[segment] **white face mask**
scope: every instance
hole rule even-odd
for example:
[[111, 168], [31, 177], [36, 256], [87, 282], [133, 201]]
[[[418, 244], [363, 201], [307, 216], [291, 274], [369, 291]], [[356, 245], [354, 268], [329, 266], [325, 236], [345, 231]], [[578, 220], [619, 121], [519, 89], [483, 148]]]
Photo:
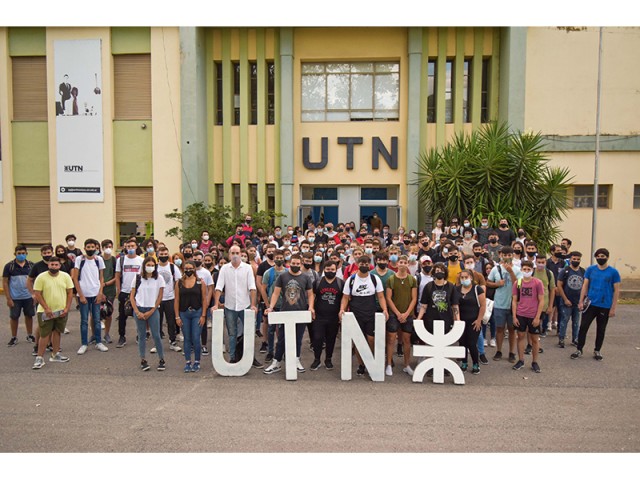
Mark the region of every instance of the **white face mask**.
[[111, 255], [112, 253], [112, 249], [110, 248], [105, 248], [103, 252], [107, 255]]
[[202, 238], [204, 241], [208, 241], [209, 239], [209, 235], [203, 235]]
[[196, 243], [192, 243], [191, 245], [192, 249], [195, 249], [193, 250], [197, 249], [198, 245]]
[[532, 277], [533, 273], [532, 271], [523, 271], [522, 273], [523, 277], [528, 278]]
[[473, 270], [475, 267], [475, 263], [471, 264], [465, 264], [465, 269], [469, 270]]
[[145, 269], [146, 272], [150, 274], [152, 274], [154, 272], [155, 268], [154, 266], [146, 266]]
[[71, 240], [70, 239], [67, 243], [68, 246], [70, 247], [74, 247], [75, 243], [75, 241]]

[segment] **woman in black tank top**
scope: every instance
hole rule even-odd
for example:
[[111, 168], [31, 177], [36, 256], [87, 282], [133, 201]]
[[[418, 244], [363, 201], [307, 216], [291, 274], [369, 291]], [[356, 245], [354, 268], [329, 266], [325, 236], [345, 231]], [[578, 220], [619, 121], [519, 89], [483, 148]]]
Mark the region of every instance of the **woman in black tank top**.
[[465, 330], [459, 341], [460, 345], [465, 347], [465, 356], [461, 366], [463, 371], [467, 371], [467, 358], [470, 353], [473, 362], [472, 369], [472, 374], [479, 374], [479, 364], [478, 339], [486, 306], [486, 301], [484, 288], [474, 284], [472, 271], [468, 270], [462, 270], [459, 276], [460, 285], [456, 287], [458, 289], [459, 297], [460, 319], [465, 322]]

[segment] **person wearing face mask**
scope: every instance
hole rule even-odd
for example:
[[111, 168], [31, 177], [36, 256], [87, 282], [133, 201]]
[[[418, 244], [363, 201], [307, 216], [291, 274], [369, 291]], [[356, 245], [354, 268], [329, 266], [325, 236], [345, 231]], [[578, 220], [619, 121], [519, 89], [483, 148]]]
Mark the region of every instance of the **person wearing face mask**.
[[[204, 282], [207, 289], [207, 305], [211, 304], [213, 298], [215, 285], [214, 284], [213, 278], [209, 270], [204, 267], [204, 255], [199, 250], [193, 253], [193, 261], [196, 268], [196, 275]], [[209, 355], [209, 351], [207, 346], [208, 340], [208, 329], [204, 327], [201, 331], [201, 353], [205, 356]]]
[[314, 289], [314, 309], [316, 313], [313, 330], [314, 360], [310, 367], [313, 372], [321, 366], [321, 357], [324, 344], [325, 352], [325, 367], [329, 370], [333, 369], [332, 357], [339, 328], [339, 312], [343, 294], [344, 280], [336, 278], [337, 266], [333, 261], [327, 261], [324, 266], [323, 276]]
[[397, 262], [399, 258], [400, 253], [401, 253], [399, 248], [395, 245], [392, 246], [388, 248], [389, 255], [389, 259], [388, 268], [394, 272], [398, 271], [397, 270]]
[[441, 236], [445, 234], [445, 230], [444, 223], [442, 218], [438, 218], [435, 224], [435, 228], [433, 228], [431, 233], [434, 241], [438, 242], [441, 238]]
[[461, 262], [460, 253], [455, 245], [451, 245], [453, 246], [449, 246], [449, 252], [447, 258], [446, 256], [447, 261], [446, 266], [447, 266], [448, 274], [447, 280], [452, 283], [456, 283], [458, 276], [462, 269]]
[[213, 247], [213, 241], [210, 240], [210, 236], [208, 231], [204, 229], [201, 233], [200, 241], [198, 245], [197, 244], [197, 248], [205, 254], [210, 252]]
[[144, 253], [142, 258], [152, 257], [157, 261], [156, 250], [156, 246], [153, 240], [154, 239], [147, 239], [141, 245]]
[[[49, 361], [53, 363], [65, 363], [69, 361], [68, 357], [61, 355], [60, 343], [61, 335], [65, 329], [69, 310], [71, 306], [73, 294], [73, 281], [69, 275], [60, 271], [60, 260], [54, 256], [50, 256], [47, 260], [47, 271], [38, 275], [33, 285], [35, 298], [38, 304], [37, 315], [40, 336], [37, 346], [36, 357], [32, 369], [41, 369], [45, 364], [43, 356], [51, 336], [52, 354]], [[54, 249], [50, 248], [49, 252], [53, 253]]]
[[381, 233], [382, 231], [381, 236], [382, 246], [386, 248], [392, 245], [392, 241], [393, 237], [390, 231], [390, 228], [388, 224], [384, 224]]
[[531, 368], [536, 374], [541, 372], [538, 361], [539, 349], [539, 335], [541, 328], [541, 316], [544, 305], [544, 287], [541, 281], [533, 276], [534, 264], [528, 260], [524, 260], [521, 267], [522, 277], [512, 286], [512, 309], [513, 323], [517, 330], [518, 339], [517, 344], [519, 361], [513, 366], [513, 370], [521, 370], [524, 366], [525, 345], [529, 336], [532, 346], [532, 361]]
[[[205, 327], [205, 313], [208, 309], [207, 296], [207, 286], [195, 273], [196, 267], [193, 261], [187, 261], [184, 270], [184, 276], [175, 283], [175, 290], [174, 315], [177, 323], [184, 333], [184, 349], [185, 362], [184, 373], [200, 372], [201, 348], [201, 330]], [[194, 355], [194, 364], [191, 363], [192, 350]]]
[[430, 257], [435, 256], [436, 252], [431, 246], [431, 243], [428, 235], [426, 235], [421, 238], [419, 243], [420, 247], [418, 254], [419, 258], [422, 258], [424, 256], [428, 256]]
[[561, 301], [559, 312], [558, 333], [559, 345], [560, 349], [565, 347], [565, 340], [569, 319], [571, 319], [572, 329], [572, 339], [571, 344], [576, 346], [578, 341], [579, 325], [581, 313], [578, 307], [581, 292], [584, 281], [585, 269], [580, 266], [582, 253], [577, 251], [572, 251], [570, 259], [570, 266], [561, 270], [558, 277], [557, 288]]
[[119, 310], [118, 321], [119, 339], [116, 348], [123, 348], [126, 344], [126, 321], [128, 317], [125, 308], [125, 304], [130, 295], [132, 282], [141, 271], [142, 267], [143, 259], [137, 255], [137, 241], [134, 237], [130, 237], [125, 243], [126, 255], [120, 256], [116, 264], [116, 291], [118, 296]]
[[493, 228], [489, 226], [489, 221], [487, 216], [482, 216], [480, 226], [476, 229], [477, 241], [483, 246], [489, 243], [489, 236], [493, 229]]
[[225, 243], [226, 243], [227, 247], [231, 247], [234, 242], [244, 247], [247, 237], [243, 233], [243, 224], [237, 224], [235, 227], [235, 233], [228, 238]]
[[488, 259], [495, 263], [500, 263], [500, 258], [499, 253], [502, 247], [502, 246], [499, 242], [499, 237], [497, 231], [493, 230], [489, 235], [489, 239], [488, 244], [484, 245], [484, 249], [487, 251]]
[[459, 225], [457, 220], [456, 219], [452, 219], [450, 225], [448, 229], [448, 233], [444, 237], [455, 242], [456, 239], [461, 239], [463, 238], [461, 234], [462, 229]]
[[67, 245], [66, 250], [66, 255], [68, 260], [75, 264], [75, 259], [77, 256], [82, 254], [82, 252], [76, 245], [77, 238], [74, 234], [70, 234], [65, 237], [65, 241]]
[[172, 259], [171, 260], [174, 265], [182, 272], [185, 261], [183, 254], [179, 252], [177, 252], [172, 255]]
[[103, 300], [104, 277], [103, 272], [105, 266], [103, 258], [96, 254], [99, 244], [97, 240], [89, 238], [84, 241], [85, 254], [76, 257], [72, 277], [79, 298], [80, 306], [81, 328], [81, 345], [77, 352], [78, 356], [87, 352], [89, 342], [88, 337], [88, 319], [90, 314], [92, 319], [94, 340], [96, 344], [96, 349], [102, 352], [108, 351], [108, 347], [103, 344], [101, 336], [100, 304]]
[[[375, 255], [375, 260], [376, 266], [372, 271], [382, 282], [383, 287], [383, 291], [386, 292], [387, 283], [389, 279], [393, 276], [395, 272], [388, 268], [389, 260], [389, 255], [385, 251], [379, 252]], [[382, 309], [376, 296], [376, 311], [381, 313]]]
[[56, 245], [54, 253], [61, 261], [61, 271], [69, 274], [70, 276], [75, 264], [69, 260], [67, 256], [66, 249], [63, 245], [59, 244], [60, 245]]
[[326, 244], [329, 238], [329, 237], [328, 233], [325, 233], [325, 226], [323, 222], [319, 222], [317, 226], [316, 231], [315, 240], [316, 244], [322, 243]]
[[479, 374], [479, 360], [478, 342], [482, 324], [482, 319], [484, 315], [486, 307], [486, 302], [485, 289], [474, 282], [475, 271], [466, 269], [461, 271], [459, 278], [460, 284], [456, 287], [459, 299], [460, 319], [465, 322], [465, 328], [459, 342], [460, 346], [465, 347], [465, 356], [461, 363], [461, 369], [463, 372], [468, 370], [468, 357], [470, 354], [472, 361], [472, 374]]
[[[532, 252], [531, 246], [537, 249], [534, 242], [531, 242], [526, 245], [528, 260], [534, 264], [534, 278], [538, 279], [543, 283], [544, 291], [544, 303], [543, 310], [541, 314], [541, 325], [539, 337], [546, 338], [546, 329], [554, 307], [556, 292], [556, 283], [553, 275], [550, 271], [546, 269], [546, 263], [547, 259], [542, 255], [537, 255], [537, 252]], [[525, 350], [525, 354], [530, 354], [532, 347], [530, 339]], [[535, 253], [532, 257], [529, 253]], [[538, 350], [542, 353], [542, 347]]]
[[130, 298], [138, 333], [138, 348], [141, 361], [140, 365], [141, 371], [148, 371], [150, 367], [146, 359], [146, 338], [147, 328], [150, 330], [159, 359], [157, 370], [163, 372], [166, 368], [163, 346], [161, 341], [159, 319], [159, 308], [162, 301], [165, 284], [164, 280], [158, 273], [156, 260], [151, 256], [144, 259], [140, 276], [136, 275], [131, 284]]
[[[563, 253], [560, 245], [554, 244], [550, 248], [550, 257], [547, 261], [546, 267], [553, 273], [557, 285], [560, 271], [566, 266], [563, 256]], [[548, 326], [548, 333], [552, 329], [556, 329], [559, 322], [560, 311], [562, 304], [562, 297], [558, 294], [555, 299], [554, 312], [552, 319]]]
[[253, 234], [253, 228], [251, 225], [252, 221], [252, 217], [250, 214], [246, 214], [244, 222], [241, 225], [241, 233], [245, 238], [249, 239]]
[[[259, 311], [264, 312], [269, 301], [262, 295], [263, 287], [262, 281], [264, 276], [267, 271], [275, 266], [275, 258], [276, 246], [270, 243], [265, 246], [263, 251], [265, 254], [263, 263], [261, 262], [256, 271], [256, 288], [259, 295]], [[266, 338], [269, 326], [266, 322], [262, 322], [260, 332], [263, 338]], [[268, 348], [268, 342], [263, 341], [259, 350], [262, 353], [266, 353]]]
[[479, 273], [484, 274], [486, 264], [490, 261], [487, 257], [489, 255], [484, 253], [482, 245], [478, 242], [475, 242], [472, 247], [472, 250], [475, 263], [475, 267], [474, 270]]
[[524, 246], [526, 246], [527, 242], [526, 232], [523, 228], [519, 228], [517, 232], [517, 237], [515, 241], [519, 242], [520, 243]]
[[169, 262], [169, 249], [165, 246], [158, 249], [158, 265], [157, 270], [159, 275], [163, 278], [165, 285], [162, 301], [159, 308], [159, 326], [161, 339], [164, 338], [163, 327], [163, 322], [166, 316], [167, 330], [170, 342], [169, 347], [172, 351], [181, 352], [181, 347], [177, 345], [176, 336], [177, 338], [176, 327], [175, 304], [176, 295], [175, 292], [177, 283], [182, 277], [181, 271], [173, 264]]
[[513, 255], [512, 262], [513, 266], [520, 268], [522, 262], [525, 258], [523, 245], [520, 242], [514, 241], [512, 247], [513, 251]]
[[[103, 293], [106, 302], [113, 306], [115, 301], [116, 294], [116, 283], [115, 270], [117, 261], [113, 253], [113, 241], [109, 239], [106, 239], [101, 242], [101, 256], [104, 262], [105, 267], [103, 271], [103, 278], [104, 282]], [[112, 321], [112, 314], [104, 318], [104, 343], [109, 344], [113, 342], [110, 336], [110, 329]]]
[[417, 283], [418, 293], [417, 297], [416, 314], [418, 313], [421, 307], [421, 302], [422, 294], [424, 289], [427, 284], [433, 281], [432, 273], [433, 263], [432, 259], [429, 255], [424, 255], [420, 257], [420, 271], [416, 272], [415, 276]]
[[478, 242], [474, 239], [474, 229], [470, 228], [464, 228], [463, 232], [463, 236], [462, 243], [460, 250], [463, 255], [473, 255], [473, 245]]
[[516, 239], [515, 232], [509, 228], [508, 219], [502, 218], [499, 223], [499, 227], [496, 231], [499, 238], [499, 244], [503, 246], [511, 246]]
[[27, 287], [27, 281], [29, 273], [33, 267], [33, 263], [27, 260], [28, 251], [26, 245], [20, 244], [15, 247], [14, 252], [15, 258], [4, 266], [3, 273], [3, 288], [7, 303], [10, 310], [9, 316], [10, 320], [11, 336], [8, 346], [15, 346], [18, 342], [17, 333], [20, 314], [23, 313], [25, 321], [25, 326], [27, 333], [26, 342], [35, 343], [35, 338], [33, 335], [33, 318], [35, 314], [33, 301], [31, 293]]
[[[54, 250], [52, 244], [47, 244], [40, 247], [41, 260], [33, 264], [33, 266], [30, 270], [27, 279], [27, 288], [31, 294], [34, 304], [36, 301], [35, 293], [33, 287], [35, 280], [40, 274], [48, 271], [48, 260], [54, 256]], [[37, 355], [39, 339], [39, 329], [37, 323], [34, 330], [35, 340], [35, 344], [33, 350], [32, 355]], [[68, 333], [68, 330], [65, 325], [64, 333]]]
[[[270, 299], [275, 288], [275, 282], [280, 274], [286, 271], [284, 256], [284, 251], [280, 250], [276, 250], [272, 253], [273, 261], [273, 266], [266, 269], [262, 277], [259, 290], [264, 306], [265, 311], [270, 303]], [[266, 353], [265, 362], [272, 362], [274, 357], [275, 337], [278, 325], [269, 325], [267, 320], [264, 323], [267, 327], [265, 336], [267, 340], [260, 348], [260, 353]], [[273, 311], [279, 311], [282, 303], [282, 298], [278, 297]]]
[[586, 343], [586, 338], [591, 324], [595, 319], [597, 325], [594, 356], [595, 360], [602, 361], [601, 349], [604, 341], [606, 328], [609, 319], [615, 316], [619, 296], [621, 280], [618, 270], [608, 265], [610, 254], [606, 248], [599, 248], [593, 253], [598, 265], [591, 265], [586, 269], [578, 306], [583, 313], [581, 320], [576, 353], [571, 354], [572, 359], [579, 358]]

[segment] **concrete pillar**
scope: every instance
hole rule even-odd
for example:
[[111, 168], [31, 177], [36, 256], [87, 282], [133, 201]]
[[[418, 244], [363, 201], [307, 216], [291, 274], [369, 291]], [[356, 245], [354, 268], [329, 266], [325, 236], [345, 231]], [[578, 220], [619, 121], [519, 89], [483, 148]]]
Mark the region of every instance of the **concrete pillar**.
[[294, 75], [293, 70], [293, 28], [280, 28], [280, 104], [280, 159], [281, 211], [285, 216], [280, 223], [290, 225], [296, 223], [296, 210], [293, 204], [294, 172], [294, 148], [293, 123], [294, 113], [293, 90]]
[[499, 120], [507, 122], [513, 131], [524, 130], [525, 126], [525, 103], [526, 69], [527, 27], [510, 27], [502, 29], [500, 56], [500, 75]]
[[421, 136], [424, 126], [420, 114], [423, 99], [421, 89], [422, 75], [427, 73], [422, 71], [422, 28], [414, 27], [408, 30], [408, 52], [409, 68], [408, 91], [407, 148], [407, 186], [406, 213], [406, 228], [422, 228], [418, 223], [421, 216], [419, 211], [421, 206], [417, 196], [418, 188], [418, 178], [416, 174], [419, 169], [418, 156], [420, 152]]

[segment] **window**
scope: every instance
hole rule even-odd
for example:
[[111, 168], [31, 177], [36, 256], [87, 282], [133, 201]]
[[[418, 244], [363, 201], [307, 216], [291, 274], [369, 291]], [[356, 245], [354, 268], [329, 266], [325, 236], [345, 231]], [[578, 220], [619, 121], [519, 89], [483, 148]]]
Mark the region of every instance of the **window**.
[[399, 62], [362, 62], [358, 63], [303, 63], [302, 68], [302, 121], [308, 122], [319, 121], [361, 121], [382, 120], [397, 121], [399, 116]]
[[470, 113], [471, 109], [470, 89], [471, 81], [471, 60], [468, 59], [464, 61], [463, 84], [463, 123], [471, 123], [471, 117]]
[[51, 224], [50, 187], [15, 187], [17, 239], [18, 243], [22, 243], [30, 245], [43, 245], [51, 242]]
[[250, 78], [250, 125], [257, 125], [258, 109], [257, 100], [258, 96], [257, 65], [256, 61], [249, 62]]
[[[594, 189], [594, 185], [575, 185], [569, 189], [569, 204], [570, 208], [593, 208]], [[598, 208], [610, 208], [610, 199], [611, 185], [599, 185], [598, 190]]]
[[634, 191], [633, 208], [636, 209], [640, 209], [640, 185], [634, 185]]
[[253, 213], [261, 209], [258, 203], [258, 188], [257, 184], [249, 184], [249, 206], [246, 210]]
[[239, 215], [241, 212], [241, 192], [240, 185], [238, 184], [232, 184], [233, 192], [233, 206], [232, 204], [234, 216], [235, 215]]
[[267, 64], [267, 124], [271, 125], [275, 124], [275, 66], [273, 61], [268, 61]]
[[452, 88], [454, 73], [454, 67], [453, 60], [447, 60], [445, 70], [446, 70], [445, 77], [445, 123], [453, 123], [453, 88]]
[[224, 204], [224, 184], [215, 184], [215, 191], [216, 205], [223, 206]]
[[222, 62], [214, 62], [215, 85], [216, 89], [215, 94], [215, 125], [223, 125], [223, 81]]
[[125, 55], [114, 55], [114, 120], [130, 120], [151, 119], [151, 61], [150, 54], [130, 54]]
[[302, 200], [310, 201], [311, 200], [338, 200], [338, 189], [334, 187], [324, 187], [302, 186]]
[[233, 78], [233, 102], [234, 112], [233, 121], [233, 125], [240, 125], [240, 64], [237, 62], [232, 62]]
[[275, 194], [275, 185], [273, 184], [267, 184], [267, 210], [271, 211], [275, 211], [276, 209]]
[[489, 83], [490, 63], [490, 59], [482, 59], [482, 69], [481, 102], [481, 123], [489, 123], [489, 110], [488, 106], [489, 102]]
[[34, 56], [32, 57], [12, 57], [13, 114], [13, 119], [18, 121], [22, 120], [29, 121], [47, 121], [47, 91], [46, 68], [46, 57], [42, 56]]
[[361, 201], [386, 200], [398, 200], [398, 187], [394, 186], [390, 187], [361, 187], [360, 192], [360, 197]]
[[437, 65], [436, 60], [429, 60], [427, 70], [427, 123], [435, 123], [436, 119], [436, 91]]

